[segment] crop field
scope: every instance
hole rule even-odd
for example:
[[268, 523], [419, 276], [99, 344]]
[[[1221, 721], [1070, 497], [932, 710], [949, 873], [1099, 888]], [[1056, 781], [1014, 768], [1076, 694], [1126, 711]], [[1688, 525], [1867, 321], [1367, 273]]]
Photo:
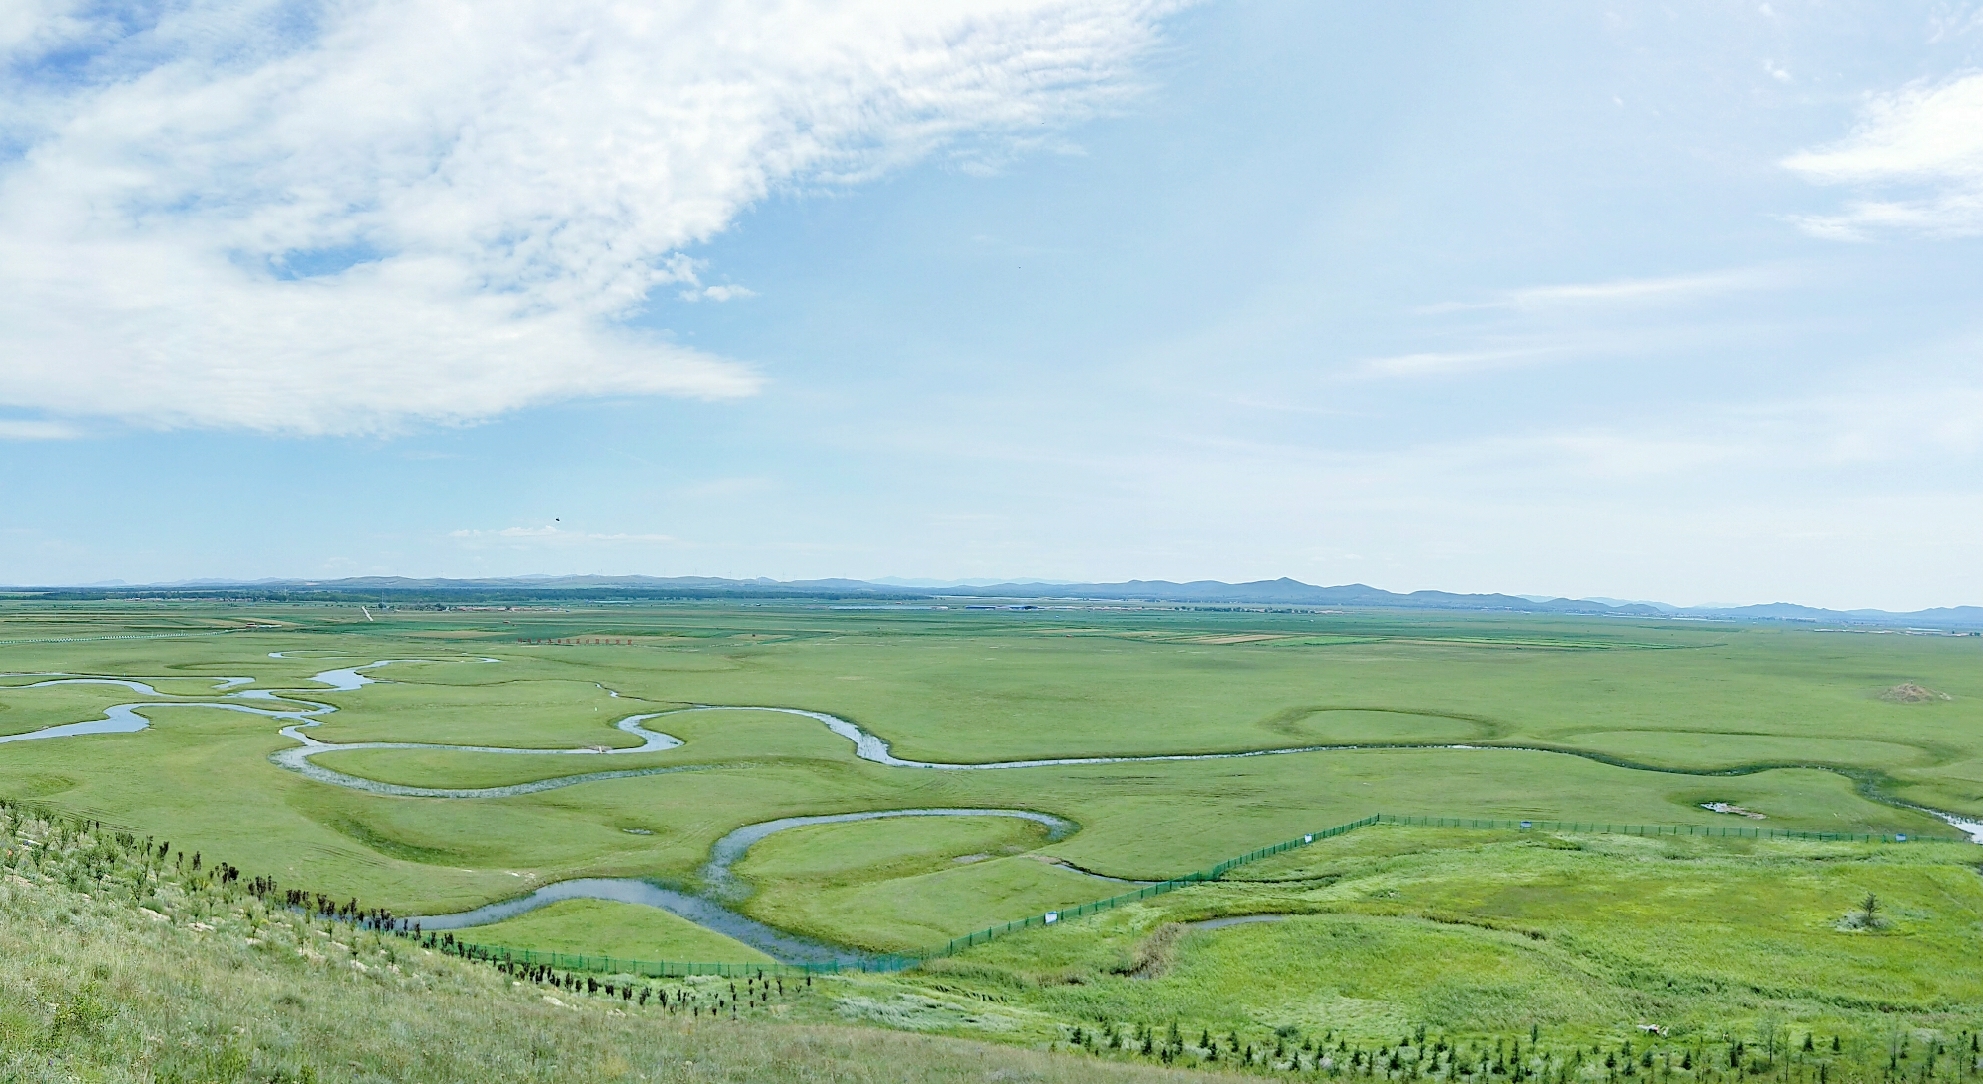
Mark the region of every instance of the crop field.
[[[1368, 813], [1963, 837], [1933, 811], [1983, 821], [1983, 638], [1591, 618], [1253, 612], [1093, 606], [1015, 610], [849, 608], [782, 602], [419, 611], [334, 606], [19, 603], [0, 605], [0, 797], [158, 838], [290, 885], [410, 916], [460, 913], [575, 878], [635, 878], [715, 901], [748, 920], [847, 952], [913, 952], [981, 927], [1080, 904]], [[1543, 1034], [1613, 1053], [1638, 1016], [1705, 1042], [1732, 1018], [1854, 1042], [1862, 1063], [1898, 1012], [1955, 1036], [1983, 1020], [1983, 884], [1973, 843], [1811, 844], [1381, 827], [1235, 870], [1222, 881], [986, 944], [904, 975], [847, 979], [840, 1017], [1040, 1043], [1072, 1042], [1071, 1026], [1171, 1025], [1237, 1035], [1265, 1056], [1277, 1026], [1373, 1050], [1421, 1027], [1456, 1036]], [[766, 961], [750, 939], [638, 903], [572, 899], [455, 932], [479, 944], [652, 960]], [[1026, 811], [1036, 820], [973, 814], [773, 826], [718, 862], [719, 839], [780, 819], [916, 811]], [[26, 737], [126, 706], [127, 731]], [[1869, 892], [1891, 902], [1884, 927], [1846, 931], [1838, 923]], [[1212, 928], [1193, 924], [1243, 914], [1275, 917]]]

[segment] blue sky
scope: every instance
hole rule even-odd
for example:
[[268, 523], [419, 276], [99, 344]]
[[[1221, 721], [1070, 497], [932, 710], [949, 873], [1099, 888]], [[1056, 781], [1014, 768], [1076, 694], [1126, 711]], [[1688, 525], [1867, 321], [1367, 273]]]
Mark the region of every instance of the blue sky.
[[1416, 588], [1901, 608], [1983, 601], [1983, 7], [1976, 4], [1429, 4], [1045, 2], [653, 5], [650, 26], [586, 4], [384, 5], [178, 4], [132, 12], [43, 0], [0, 22], [7, 114], [0, 130], [0, 582], [590, 572], [795, 577], [1294, 578]]

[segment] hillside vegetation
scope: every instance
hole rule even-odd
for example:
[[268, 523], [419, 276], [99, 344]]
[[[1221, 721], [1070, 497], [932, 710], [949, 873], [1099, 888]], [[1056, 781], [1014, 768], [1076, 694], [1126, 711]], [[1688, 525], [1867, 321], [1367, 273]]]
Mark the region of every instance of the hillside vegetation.
[[1307, 1078], [1491, 1084], [1616, 1084], [1621, 1081], [1965, 1084], [1978, 1078], [1983, 975], [1970, 965], [1983, 920], [1983, 884], [1968, 845], [1881, 847], [1376, 828], [1261, 863], [1235, 878], [999, 941], [905, 974], [771, 981], [574, 974], [460, 958], [460, 946], [365, 928], [354, 914], [161, 842], [10, 806], [0, 816], [0, 1079], [26, 1081], [458, 1081], [508, 1080], [1081, 1081], [1180, 1078], [1187, 1069]]
[[[265, 903], [206, 861], [200, 873], [127, 835], [25, 814], [16, 807], [5, 811], [4, 871], [0, 881], [0, 1080], [27, 1082], [440, 1082], [542, 1081], [1075, 1082], [1176, 1080], [1182, 1075], [1131, 1064], [1103, 1065], [1066, 1055], [868, 1028], [777, 1023], [775, 1010], [804, 1003], [799, 990], [750, 1016], [698, 1014], [516, 979], [490, 966], [415, 947], [405, 939], [312, 919]], [[706, 1004], [727, 997], [728, 985], [709, 980], [693, 994]]]
[[1877, 845], [1375, 826], [1233, 870], [1225, 879], [992, 941], [902, 980], [982, 997], [1014, 1015], [1053, 1021], [1040, 1039], [1060, 1036], [1070, 1021], [1091, 1031], [1177, 1025], [1186, 1057], [1201, 1059], [1200, 1035], [1224, 1037], [1219, 1054], [1286, 1063], [1297, 1050], [1304, 1065], [1398, 1059], [1407, 1076], [1468, 1076], [1465, 1066], [1525, 1053], [1526, 1069], [1551, 1078], [1603, 1079], [1626, 1058], [1681, 1079], [1973, 1079], [1983, 1012], [1983, 969], [1973, 964], [1983, 929], [1983, 856], [1973, 844]]

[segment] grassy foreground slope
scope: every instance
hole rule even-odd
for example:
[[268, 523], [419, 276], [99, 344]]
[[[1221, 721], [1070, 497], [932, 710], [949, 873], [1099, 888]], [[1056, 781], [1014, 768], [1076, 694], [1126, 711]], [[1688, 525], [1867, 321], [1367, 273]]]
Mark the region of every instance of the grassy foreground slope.
[[[403, 939], [310, 921], [179, 866], [145, 860], [111, 833], [58, 825], [9, 812], [0, 908], [0, 1080], [27, 1082], [417, 1082], [564, 1081], [1156, 1081], [1184, 1075], [1132, 1064], [1106, 1065], [1024, 1049], [873, 1029], [773, 1022], [777, 1009], [805, 1009], [801, 996], [740, 1020], [666, 1012], [658, 1006], [548, 990], [545, 985], [515, 981], [491, 967], [420, 949]], [[708, 981], [705, 996], [722, 996], [722, 987]]]
[[[1649, 1084], [1969, 1083], [1978, 1077], [1983, 985], [1973, 951], [1983, 930], [1983, 886], [1969, 845], [1882, 847], [1375, 829], [1247, 867], [1247, 880], [1215, 883], [995, 942], [918, 972], [790, 982], [577, 975], [468, 962], [410, 940], [292, 913], [272, 886], [110, 828], [41, 816], [11, 806], [0, 814], [0, 1081], [564, 1080], [1081, 1081], [1180, 1079], [1183, 1067], [1315, 1080], [1353, 1078], [1468, 1084], [1613, 1084], [1643, 1074]], [[1849, 911], [1870, 890], [1882, 894], [1877, 916]], [[1217, 924], [1267, 914], [1273, 922]]]

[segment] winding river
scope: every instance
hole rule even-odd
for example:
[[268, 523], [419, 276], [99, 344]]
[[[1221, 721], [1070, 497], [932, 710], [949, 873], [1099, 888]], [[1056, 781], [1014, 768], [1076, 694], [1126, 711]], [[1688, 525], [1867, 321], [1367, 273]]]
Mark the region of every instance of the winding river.
[[[100, 719], [54, 726], [20, 734], [0, 736], [0, 743], [87, 735], [135, 733], [150, 727], [138, 709], [201, 707], [238, 711], [291, 723], [279, 732], [299, 744], [271, 755], [272, 762], [320, 782], [381, 795], [444, 798], [494, 798], [536, 793], [600, 780], [704, 770], [704, 765], [667, 766], [585, 773], [488, 788], [432, 788], [397, 785], [341, 773], [310, 762], [322, 753], [379, 749], [428, 750], [516, 755], [609, 756], [657, 752], [683, 746], [682, 739], [644, 726], [649, 721], [694, 713], [747, 711], [777, 713], [813, 719], [852, 744], [857, 758], [891, 767], [945, 771], [978, 771], [1109, 764], [1224, 760], [1323, 752], [1425, 749], [1465, 751], [1520, 751], [1584, 757], [1617, 767], [1703, 777], [1739, 776], [1765, 770], [1796, 768], [1841, 772], [1835, 764], [1782, 762], [1717, 769], [1683, 769], [1633, 763], [1598, 752], [1544, 745], [1399, 742], [1329, 743], [1222, 752], [1043, 758], [984, 762], [940, 762], [895, 757], [889, 742], [852, 722], [824, 712], [779, 706], [693, 704], [683, 708], [625, 716], [613, 725], [642, 742], [630, 747], [529, 748], [408, 742], [324, 742], [303, 732], [337, 710], [334, 705], [303, 699], [310, 693], [354, 691], [375, 682], [365, 671], [412, 662], [467, 662], [498, 665], [498, 658], [472, 657], [451, 659], [390, 659], [318, 672], [309, 679], [325, 688], [224, 691], [256, 680], [248, 677], [224, 677], [214, 686], [220, 700], [173, 699], [110, 706]], [[69, 684], [117, 685], [148, 696], [166, 696], [144, 680], [93, 675], [0, 673], [0, 678], [38, 677], [44, 680], [11, 688], [33, 688]], [[1877, 794], [1867, 795], [1883, 802], [1934, 816], [1983, 844], [1983, 822]], [[260, 707], [245, 702], [290, 704], [288, 708]]]
[[640, 878], [584, 878], [553, 882], [529, 894], [460, 913], [412, 918], [425, 930], [455, 930], [509, 919], [557, 902], [582, 898], [654, 906], [733, 938], [784, 963], [836, 962], [849, 965], [870, 958], [870, 954], [793, 934], [739, 914], [734, 905], [749, 895], [749, 888], [733, 876], [731, 868], [751, 846], [774, 833], [801, 827], [907, 817], [998, 817], [1028, 820], [1047, 827], [1049, 841], [1064, 838], [1077, 827], [1063, 818], [1035, 811], [989, 808], [916, 808], [783, 818], [740, 827], [721, 837], [711, 848], [711, 857], [699, 871], [702, 892], [683, 891]]
[[[498, 663], [497, 658], [388, 659], [322, 671], [310, 678], [320, 689], [237, 689], [256, 680], [251, 677], [221, 677], [206, 700], [162, 693], [144, 679], [64, 673], [0, 673], [0, 679], [41, 678], [13, 689], [82, 684], [119, 686], [146, 697], [175, 697], [113, 705], [99, 718], [0, 737], [0, 743], [144, 731], [151, 723], [139, 710], [200, 707], [240, 712], [287, 723], [279, 732], [298, 744], [270, 755], [271, 762], [318, 782], [385, 796], [452, 799], [479, 799], [526, 795], [603, 780], [707, 770], [707, 765], [673, 765], [587, 772], [509, 785], [478, 788], [415, 787], [361, 778], [315, 764], [311, 759], [327, 752], [390, 749], [542, 756], [611, 756], [664, 751], [682, 746], [683, 740], [644, 725], [654, 720], [692, 713], [735, 711], [773, 712], [813, 719], [852, 744], [859, 759], [897, 768], [946, 771], [979, 771], [1104, 764], [1220, 760], [1336, 751], [1406, 749], [1530, 751], [1580, 756], [1622, 766], [1706, 776], [1738, 775], [1780, 766], [1839, 771], [1835, 766], [1788, 764], [1694, 771], [1624, 764], [1597, 753], [1555, 747], [1450, 743], [1333, 743], [1209, 753], [1044, 758], [970, 763], [924, 761], [895, 757], [888, 741], [847, 720], [822, 712], [790, 707], [696, 704], [674, 710], [627, 715], [613, 725], [641, 742], [629, 747], [527, 748], [408, 742], [327, 742], [304, 733], [338, 708], [306, 697], [314, 693], [355, 691], [376, 681], [366, 672], [410, 662]], [[699, 874], [704, 890], [693, 893], [634, 878], [580, 878], [548, 884], [527, 895], [458, 914], [421, 917], [424, 929], [459, 929], [509, 918], [562, 900], [593, 899], [653, 905], [729, 936], [784, 962], [854, 962], [867, 954], [799, 936], [753, 920], [733, 908], [748, 893], [730, 869], [752, 844], [774, 833], [803, 826], [902, 817], [1012, 817], [1046, 825], [1051, 840], [1065, 837], [1075, 826], [1060, 817], [1028, 810], [973, 808], [922, 808], [783, 818], [737, 828], [717, 841]], [[1933, 815], [1983, 844], [1983, 823], [1938, 810], [1882, 797], [1885, 802]]]

